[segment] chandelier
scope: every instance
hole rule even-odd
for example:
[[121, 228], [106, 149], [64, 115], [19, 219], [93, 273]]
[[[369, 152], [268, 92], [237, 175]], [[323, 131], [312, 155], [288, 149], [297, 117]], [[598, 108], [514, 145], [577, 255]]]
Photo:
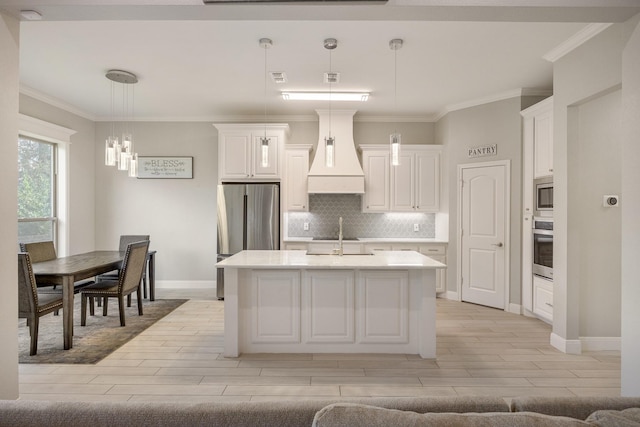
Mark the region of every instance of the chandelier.
[[[105, 76], [111, 81], [110, 100], [110, 105], [111, 123], [110, 132], [105, 142], [105, 165], [110, 166], [116, 166], [118, 170], [127, 171], [129, 177], [137, 177], [138, 173], [138, 155], [133, 150], [133, 133], [131, 128], [133, 119], [134, 99], [134, 84], [138, 82], [138, 78], [135, 74], [121, 70], [109, 70]], [[120, 110], [118, 118], [121, 124], [120, 129], [116, 129], [116, 110]], [[121, 106], [115, 106], [118, 102]]]

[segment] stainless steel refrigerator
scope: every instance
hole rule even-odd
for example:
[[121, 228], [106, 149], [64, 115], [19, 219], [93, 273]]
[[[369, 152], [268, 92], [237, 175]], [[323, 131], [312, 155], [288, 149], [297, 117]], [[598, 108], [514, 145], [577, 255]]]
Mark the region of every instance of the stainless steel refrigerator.
[[[217, 186], [217, 218], [218, 251], [217, 258], [218, 262], [242, 250], [278, 250], [280, 246], [280, 202], [279, 183], [224, 183]], [[217, 299], [224, 299], [224, 269], [217, 269]]]

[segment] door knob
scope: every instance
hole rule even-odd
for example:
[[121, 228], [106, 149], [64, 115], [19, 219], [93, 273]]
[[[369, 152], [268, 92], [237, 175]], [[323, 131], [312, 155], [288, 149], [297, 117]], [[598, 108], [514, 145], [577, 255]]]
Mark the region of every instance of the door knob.
[[496, 244], [492, 244], [493, 246], [502, 247], [503, 247], [503, 243], [501, 242], [500, 242]]

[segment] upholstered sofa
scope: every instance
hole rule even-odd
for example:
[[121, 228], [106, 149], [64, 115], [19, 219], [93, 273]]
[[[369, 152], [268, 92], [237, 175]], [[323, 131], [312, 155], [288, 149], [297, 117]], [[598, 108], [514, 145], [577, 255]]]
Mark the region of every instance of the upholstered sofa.
[[123, 426], [191, 426], [315, 426], [319, 427], [354, 426], [548, 426], [640, 426], [640, 398], [553, 398], [531, 397], [513, 398], [510, 405], [505, 400], [495, 397], [420, 397], [416, 398], [378, 398], [335, 400], [199, 403], [123, 402], [54, 402], [50, 401], [8, 400], [0, 401], [0, 426], [22, 427], [27, 426], [71, 427], [76, 426], [106, 427]]

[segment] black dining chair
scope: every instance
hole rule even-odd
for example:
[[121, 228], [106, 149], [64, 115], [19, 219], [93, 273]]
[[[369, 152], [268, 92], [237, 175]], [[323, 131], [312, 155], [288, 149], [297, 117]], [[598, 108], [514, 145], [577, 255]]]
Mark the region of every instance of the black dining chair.
[[142, 303], [141, 280], [146, 263], [147, 253], [149, 245], [149, 240], [131, 243], [127, 246], [121, 269], [117, 280], [104, 280], [85, 287], [81, 291], [81, 325], [86, 327], [86, 317], [87, 299], [89, 299], [90, 305], [90, 314], [94, 316], [94, 309], [93, 298], [103, 298], [103, 316], [107, 316], [108, 304], [108, 298], [118, 298], [120, 321], [121, 326], [125, 326], [125, 304], [124, 297], [128, 296], [137, 291], [137, 302], [139, 315], [143, 315]]
[[30, 258], [30, 254], [26, 252], [18, 253], [18, 275], [19, 297], [19, 309], [18, 318], [27, 318], [27, 324], [30, 329], [30, 355], [35, 355], [37, 352], [37, 346], [39, 326], [39, 318], [52, 312], [56, 312], [63, 308], [63, 302], [62, 293], [44, 293], [38, 292]]

